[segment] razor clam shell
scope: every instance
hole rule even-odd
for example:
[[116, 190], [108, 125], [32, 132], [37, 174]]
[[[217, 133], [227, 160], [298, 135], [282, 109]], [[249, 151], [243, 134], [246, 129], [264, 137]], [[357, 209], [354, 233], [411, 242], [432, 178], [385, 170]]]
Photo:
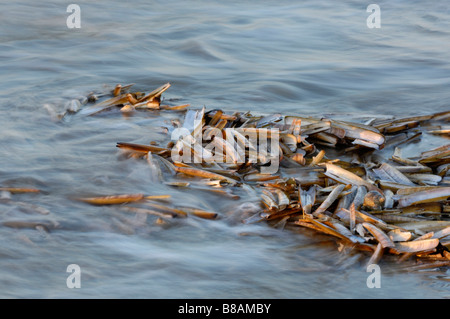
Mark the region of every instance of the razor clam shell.
[[426, 234], [426, 233], [434, 231], [439, 231], [446, 227], [450, 226], [450, 221], [432, 221], [428, 220], [426, 221], [417, 222], [401, 223], [397, 224], [397, 226], [403, 229], [410, 231], [412, 231], [420, 235]]
[[450, 144], [446, 144], [448, 145], [441, 146], [428, 151], [422, 152], [421, 154], [421, 158], [419, 161], [419, 163], [427, 162], [430, 161], [444, 157], [450, 154]]
[[382, 220], [387, 223], [392, 224], [404, 223], [413, 222], [419, 222], [423, 220], [424, 219], [419, 219], [406, 216], [404, 216], [396, 214], [380, 214], [379, 217]]
[[321, 150], [315, 157], [314, 155], [312, 162], [308, 165], [312, 166], [316, 165], [322, 161], [322, 159], [323, 159], [325, 155], [325, 151], [323, 150]]
[[442, 177], [447, 176], [450, 171], [450, 164], [444, 164], [437, 167], [436, 170], [437, 175], [441, 176]]
[[290, 203], [290, 200], [288, 196], [285, 192], [280, 189], [275, 189], [275, 193], [277, 194], [278, 205], [280, 210], [282, 210], [286, 208]]
[[266, 218], [265, 216], [261, 216], [263, 215], [259, 212], [252, 215], [242, 220], [242, 223], [247, 224], [251, 224], [259, 222], [265, 220]]
[[355, 243], [362, 243], [366, 241], [365, 239], [359, 236], [353, 234], [348, 228], [341, 224], [337, 222], [333, 223], [332, 222], [333, 227], [342, 235], [344, 236], [351, 241]]
[[357, 191], [354, 198], [352, 202], [352, 204], [354, 204], [356, 210], [360, 209], [364, 202], [364, 198], [367, 193], [367, 189], [366, 187], [361, 185], [362, 186], [358, 186]]
[[396, 192], [401, 189], [406, 188], [410, 188], [411, 186], [400, 184], [388, 181], [381, 180], [377, 182], [381, 190], [391, 190], [392, 192]]
[[130, 207], [122, 206], [118, 208], [123, 211], [135, 213], [139, 213], [143, 214], [154, 215], [163, 218], [174, 218], [176, 215], [172, 213], [160, 212], [155, 210], [144, 208]]
[[317, 190], [316, 186], [312, 186], [306, 191], [302, 190], [301, 186], [299, 186], [299, 195], [300, 201], [302, 208], [303, 213], [306, 214], [310, 214], [312, 209], [312, 206], [315, 204], [316, 200], [316, 196]]
[[289, 149], [292, 153], [295, 153], [297, 149], [297, 138], [292, 134], [280, 134], [281, 140], [281, 142], [285, 144]]
[[144, 194], [122, 194], [120, 195], [101, 196], [95, 197], [88, 197], [78, 198], [78, 200], [87, 203], [94, 205], [118, 205], [126, 203], [140, 201], [144, 199]]
[[331, 123], [331, 127], [337, 128], [344, 129], [346, 137], [357, 139], [370, 143], [376, 144], [380, 148], [385, 143], [385, 139], [383, 135], [375, 128], [371, 126], [367, 126], [362, 124], [352, 123], [341, 121], [336, 121], [332, 120]]
[[374, 264], [378, 264], [378, 263], [381, 259], [384, 253], [384, 248], [382, 244], [380, 243], [379, 242], [374, 252], [371, 257], [367, 263], [367, 266]]
[[[427, 173], [431, 173], [432, 171], [432, 169], [430, 167], [421, 165], [418, 165], [414, 166], [391, 166], [393, 167], [399, 171], [404, 174], [414, 174]], [[406, 176], [408, 177], [409, 176], [405, 175]]]
[[354, 200], [358, 190], [358, 187], [354, 185], [348, 193], [340, 198], [336, 207], [335, 212], [342, 208], [350, 209], [350, 207], [352, 204]]
[[345, 187], [346, 186], [342, 184], [338, 184], [329, 195], [316, 210], [316, 211], [313, 212], [313, 215], [317, 215], [322, 213], [326, 211], [335, 201], [337, 199], [339, 195]]
[[436, 239], [427, 239], [414, 241], [404, 242], [400, 242], [396, 244], [395, 245], [395, 249], [396, 249], [401, 252], [409, 253], [413, 253], [430, 250], [435, 248], [439, 243], [439, 239], [435, 238]]
[[34, 221], [12, 220], [7, 220], [9, 221], [5, 221], [1, 222], [1, 225], [12, 228], [16, 228], [19, 229], [24, 228], [28, 228], [45, 231], [46, 233], [50, 232], [50, 230], [57, 228], [60, 224], [55, 221], [49, 221], [45, 220], [41, 221]]
[[316, 143], [321, 144], [323, 143], [321, 142], [325, 142], [325, 145], [334, 146], [338, 143], [338, 138], [335, 136], [329, 133], [324, 132], [320, 132], [309, 136], [312, 138], [317, 139]]
[[316, 219], [312, 219], [308, 218], [306, 219], [311, 222], [313, 224], [318, 227], [319, 230], [327, 234], [346, 240], [351, 240], [344, 235], [343, 235], [339, 232], [333, 228], [323, 223]]
[[152, 99], [160, 97], [162, 93], [166, 91], [171, 85], [170, 83], [167, 83], [157, 88], [146, 95], [139, 99], [138, 98], [138, 102], [149, 101], [154, 100]]
[[396, 192], [396, 196], [394, 197], [397, 199], [401, 197], [397, 195], [408, 195], [424, 191], [428, 191], [432, 190], [441, 189], [441, 187], [437, 186], [417, 186], [413, 187], [408, 187], [400, 189]]
[[268, 192], [260, 195], [264, 204], [269, 210], [273, 210], [278, 211], [279, 209], [279, 207], [276, 202], [274, 198]]
[[376, 187], [376, 186], [371, 184], [363, 179], [357, 175], [339, 166], [329, 163], [325, 163], [326, 170], [324, 174], [328, 177], [333, 179], [341, 183], [345, 184], [349, 184], [361, 186], [364, 186], [370, 190], [375, 190], [381, 193], [383, 192]]
[[407, 174], [406, 176], [412, 181], [418, 183], [424, 183], [428, 185], [437, 185], [442, 181], [442, 177], [438, 175], [432, 174], [424, 174], [418, 173], [416, 174]]
[[398, 163], [405, 165], [415, 166], [422, 167], [426, 167], [418, 162], [410, 159], [404, 158], [402, 156], [402, 152], [400, 148], [398, 147], [396, 147], [392, 156], [392, 160]]
[[398, 206], [399, 208], [413, 205], [421, 203], [433, 202], [447, 199], [450, 195], [450, 187], [442, 187], [434, 189], [430, 190], [427, 190], [407, 195], [401, 196], [398, 200]]
[[[340, 208], [335, 214], [340, 220], [350, 225], [352, 224], [351, 220], [352, 220], [351, 212], [352, 211], [344, 208]], [[356, 225], [365, 221], [364, 219], [357, 214], [355, 212], [355, 223]]]
[[362, 223], [362, 224], [377, 240], [382, 246], [384, 248], [393, 248], [397, 247], [395, 245], [386, 233], [374, 225], [371, 224], [367, 222]]
[[190, 133], [197, 132], [197, 129], [200, 133], [202, 128], [198, 126], [194, 126], [197, 124], [201, 126], [203, 123], [204, 114], [205, 110], [205, 106], [200, 110], [188, 110], [186, 113], [185, 118], [183, 124], [183, 128], [187, 129]]
[[359, 139], [355, 139], [352, 143], [356, 145], [358, 145], [370, 148], [377, 149], [377, 150], [380, 149], [380, 145]]
[[191, 176], [204, 178], [218, 180], [225, 181], [228, 183], [232, 184], [236, 184], [237, 182], [235, 179], [222, 175], [202, 169], [195, 168], [191, 167], [184, 167], [174, 166], [176, 172]]
[[436, 238], [441, 239], [450, 235], [450, 226], [448, 227], [447, 227], [439, 231], [435, 232], [432, 238]]
[[269, 115], [261, 118], [256, 122], [256, 127], [258, 128], [267, 127], [267, 126], [276, 122], [278, 122], [284, 119], [284, 118], [280, 113], [276, 113], [276, 114]]
[[386, 209], [390, 209], [394, 207], [394, 200], [393, 196], [394, 196], [393, 192], [390, 190], [386, 190], [384, 191], [385, 199], [384, 208]]
[[384, 163], [378, 168], [374, 168], [373, 171], [378, 175], [381, 180], [385, 180], [400, 184], [412, 186], [416, 185], [411, 181], [402, 173], [393, 166], [390, 165], [386, 163]]

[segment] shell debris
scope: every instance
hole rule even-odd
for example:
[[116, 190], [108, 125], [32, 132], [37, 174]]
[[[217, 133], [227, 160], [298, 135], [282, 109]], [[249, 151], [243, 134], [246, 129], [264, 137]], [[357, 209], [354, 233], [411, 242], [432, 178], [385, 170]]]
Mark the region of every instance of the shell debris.
[[[171, 113], [173, 127], [168, 127], [167, 132], [180, 132], [178, 141], [166, 140], [167, 147], [139, 144], [129, 141], [117, 141], [118, 151], [131, 153], [137, 158], [148, 158], [149, 165], [158, 159], [158, 183], [177, 186], [177, 191], [192, 191], [200, 183], [202, 189], [210, 188], [217, 191], [206, 194], [216, 194], [234, 202], [241, 196], [233, 196], [233, 191], [248, 191], [258, 210], [242, 216], [241, 223], [265, 222], [270, 226], [284, 230], [308, 228], [325, 236], [331, 236], [340, 245], [349, 245], [365, 254], [369, 263], [379, 263], [388, 260], [387, 256], [397, 256], [400, 261], [413, 258], [423, 263], [439, 263], [450, 258], [448, 245], [450, 234], [450, 144], [446, 144], [448, 111], [435, 114], [390, 119], [372, 118], [366, 122], [278, 114], [254, 115], [249, 112], [235, 112], [231, 114], [218, 109], [208, 111], [205, 107], [197, 109], [188, 104], [169, 105], [163, 102], [162, 96], [171, 86], [169, 82], [148, 93], [130, 91], [131, 85], [118, 84], [107, 94], [90, 100], [78, 111], [81, 115], [92, 116], [115, 109], [124, 113], [144, 112]], [[90, 205], [119, 205], [122, 211], [152, 215], [157, 219], [156, 225], [170, 223], [174, 217], [220, 220], [223, 212], [218, 205], [206, 207], [181, 207], [168, 195], [135, 194], [131, 189], [129, 194], [77, 198]], [[401, 148], [409, 143], [432, 136], [443, 140], [445, 144], [408, 157], [403, 156]], [[0, 190], [15, 193], [39, 193], [35, 189], [1, 187]], [[426, 127], [440, 127], [431, 130]]]

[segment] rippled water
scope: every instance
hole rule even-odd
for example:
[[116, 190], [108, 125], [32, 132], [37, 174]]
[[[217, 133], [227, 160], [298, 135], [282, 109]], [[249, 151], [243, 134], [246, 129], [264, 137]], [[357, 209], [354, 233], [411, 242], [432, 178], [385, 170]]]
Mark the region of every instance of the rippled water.
[[[345, 251], [339, 252], [329, 238], [304, 231], [281, 231], [260, 225], [236, 225], [225, 221], [212, 221], [190, 218], [166, 228], [110, 208], [89, 206], [71, 199], [79, 195], [130, 193], [171, 194], [176, 201], [225, 214], [237, 204], [253, 200], [245, 196], [233, 204], [217, 195], [176, 190], [155, 182], [145, 163], [121, 158], [115, 144], [119, 141], [137, 142], [165, 141], [161, 126], [174, 115], [142, 112], [129, 118], [113, 113], [89, 117], [76, 116], [55, 122], [45, 105], [63, 109], [70, 100], [121, 83], [136, 83], [134, 88], [147, 92], [167, 82], [173, 84], [164, 96], [177, 102], [210, 109], [249, 110], [256, 112], [308, 115], [414, 115], [449, 110], [450, 34], [449, 3], [432, 1], [381, 1], [381, 29], [368, 29], [366, 6], [359, 1], [257, 1], [231, 1], [216, 3], [201, 1], [170, 1], [78, 1], [81, 11], [81, 29], [67, 29], [67, 5], [58, 1], [2, 3], [0, 14], [0, 164], [0, 185], [38, 187], [46, 193], [14, 195], [14, 200], [37, 204], [49, 210], [50, 215], [38, 215], [7, 202], [0, 203], [0, 221], [37, 220], [59, 225], [49, 234], [32, 229], [0, 228], [0, 298], [67, 298], [87, 297], [150, 298], [449, 298], [449, 272], [400, 273], [393, 271], [383, 273], [381, 289], [369, 289], [365, 283], [368, 276], [358, 255]], [[82, 269], [82, 289], [68, 289], [66, 266], [77, 263]]]

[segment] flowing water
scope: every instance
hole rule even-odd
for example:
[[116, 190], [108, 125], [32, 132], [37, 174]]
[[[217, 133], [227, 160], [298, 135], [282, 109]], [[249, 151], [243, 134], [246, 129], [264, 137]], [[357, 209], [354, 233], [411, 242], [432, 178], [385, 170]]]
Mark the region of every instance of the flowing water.
[[[143, 111], [127, 118], [115, 111], [86, 117], [76, 115], [57, 121], [48, 110], [65, 108], [72, 99], [121, 84], [135, 83], [134, 89], [148, 92], [169, 81], [172, 85], [163, 97], [178, 104], [190, 103], [192, 107], [220, 108], [226, 111], [242, 110], [265, 114], [273, 112], [302, 115], [381, 116], [417, 115], [448, 110], [450, 97], [450, 3], [443, 1], [378, 1], [381, 11], [381, 28], [367, 28], [367, 4], [360, 1], [225, 1], [216, 3], [204, 1], [76, 1], [80, 7], [81, 28], [69, 29], [66, 24], [68, 3], [52, 0], [38, 2], [26, 0], [15, 2], [0, 1], [0, 186], [35, 187], [44, 191], [40, 194], [14, 194], [12, 200], [36, 204], [49, 210], [50, 214], [42, 215], [3, 199], [0, 203], [0, 221], [40, 221], [57, 226], [48, 233], [31, 228], [0, 227], [0, 297], [7, 298], [391, 298], [450, 298], [450, 271], [402, 272], [392, 270], [388, 264], [382, 266], [381, 288], [368, 288], [364, 258], [347, 250], [340, 251], [329, 237], [315, 234], [307, 230], [283, 231], [260, 225], [244, 225], [223, 220], [185, 219], [165, 227], [155, 224], [150, 215], [146, 221], [114, 208], [90, 206], [73, 200], [75, 196], [120, 193], [171, 194], [174, 202], [224, 213], [235, 210], [235, 205], [254, 200], [243, 194], [237, 202], [209, 193], [174, 189], [156, 182], [145, 161], [121, 158], [116, 142], [147, 143], [151, 141], [167, 143], [162, 127], [178, 114]], [[68, 289], [66, 283], [70, 263], [81, 267], [81, 289]], [[410, 151], [422, 144], [412, 144]]]

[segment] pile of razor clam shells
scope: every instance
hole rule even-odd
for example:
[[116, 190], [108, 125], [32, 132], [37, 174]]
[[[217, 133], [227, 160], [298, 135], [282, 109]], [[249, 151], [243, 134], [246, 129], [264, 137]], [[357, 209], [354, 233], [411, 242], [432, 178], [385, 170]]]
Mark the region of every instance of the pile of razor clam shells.
[[[423, 134], [439, 135], [445, 143], [449, 135], [450, 111], [428, 115], [394, 119], [374, 118], [362, 124], [327, 118], [317, 118], [281, 115], [255, 116], [246, 111], [227, 114], [221, 110], [192, 109], [189, 105], [164, 106], [162, 94], [170, 87], [168, 83], [147, 94], [129, 91], [132, 85], [118, 85], [105, 95], [90, 94], [76, 112], [89, 116], [112, 109], [119, 109], [124, 113], [154, 110], [176, 112], [181, 115], [179, 120], [173, 120], [167, 129], [167, 144], [163, 146], [155, 142], [146, 145], [117, 141], [117, 146], [126, 156], [146, 160], [158, 176], [161, 183], [180, 188], [199, 187], [231, 198], [238, 198], [237, 189], [243, 189], [257, 195], [256, 210], [238, 217], [245, 224], [264, 222], [279, 229], [299, 230], [307, 228], [335, 239], [339, 247], [351, 247], [367, 256], [367, 264], [376, 264], [383, 258], [414, 262], [415, 269], [442, 267], [450, 267], [450, 144], [424, 151], [414, 157], [403, 157], [401, 147], [421, 138]], [[169, 196], [151, 196], [144, 194], [112, 194], [108, 196], [80, 198], [84, 202], [94, 205], [119, 205], [121, 210], [152, 215], [162, 224], [173, 218], [188, 218], [192, 215], [209, 219], [221, 219], [221, 213], [172, 204]], [[277, 130], [278, 134], [268, 134], [267, 139], [278, 138], [277, 150], [269, 149], [270, 154], [276, 153], [279, 159], [279, 167], [274, 174], [263, 173], [262, 168], [268, 165], [263, 148], [251, 141], [243, 134], [235, 136], [238, 148], [232, 146], [224, 137], [228, 128], [245, 129], [257, 135]], [[169, 133], [178, 128], [186, 128], [192, 136], [195, 130], [201, 130], [203, 137], [211, 130], [223, 132], [222, 136], [215, 135], [197, 145], [186, 143], [186, 139], [172, 141]], [[186, 146], [197, 160], [192, 163], [172, 161], [172, 150], [186, 150]], [[213, 161], [215, 150], [235, 160], [231, 162]], [[259, 153], [256, 160], [250, 156], [251, 152]]]

